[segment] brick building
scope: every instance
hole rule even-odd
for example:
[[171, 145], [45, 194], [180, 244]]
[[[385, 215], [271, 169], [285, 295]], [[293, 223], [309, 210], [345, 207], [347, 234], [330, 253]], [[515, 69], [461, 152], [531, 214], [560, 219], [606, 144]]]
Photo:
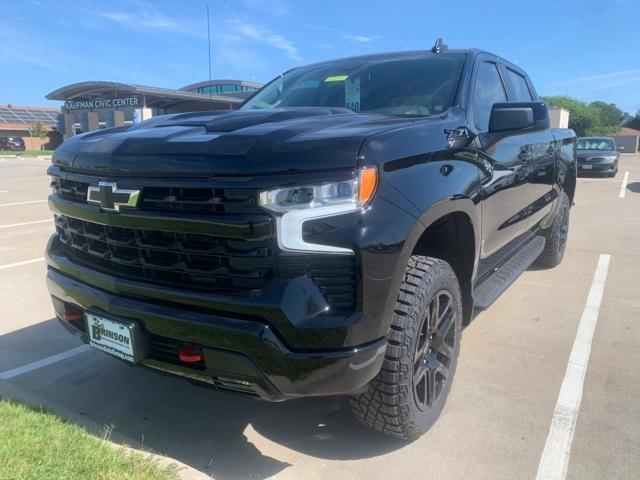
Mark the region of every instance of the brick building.
[[[0, 104], [0, 138], [7, 137], [21, 137], [27, 150], [53, 149], [59, 145], [62, 140], [62, 136], [57, 130], [59, 110], [55, 108], [28, 106], [23, 106], [7, 104]], [[44, 126], [47, 131], [47, 137], [44, 139], [39, 138], [33, 131], [33, 126], [36, 122], [40, 122]]]

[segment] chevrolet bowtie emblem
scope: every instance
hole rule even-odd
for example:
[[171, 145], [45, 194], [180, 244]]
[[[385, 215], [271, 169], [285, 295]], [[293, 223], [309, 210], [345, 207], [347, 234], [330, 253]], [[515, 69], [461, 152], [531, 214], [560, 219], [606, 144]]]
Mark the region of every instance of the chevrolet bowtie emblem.
[[99, 182], [97, 186], [89, 186], [87, 196], [87, 202], [99, 205], [103, 210], [120, 212], [120, 207], [125, 207], [136, 208], [141, 190], [119, 189], [115, 182]]

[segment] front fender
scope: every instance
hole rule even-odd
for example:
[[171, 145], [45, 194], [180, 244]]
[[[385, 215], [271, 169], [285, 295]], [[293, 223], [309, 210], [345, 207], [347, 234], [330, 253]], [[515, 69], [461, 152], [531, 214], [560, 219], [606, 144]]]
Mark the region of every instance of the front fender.
[[384, 334], [388, 331], [391, 321], [396, 301], [396, 293], [399, 289], [404, 278], [406, 267], [420, 239], [427, 229], [438, 220], [450, 214], [463, 212], [468, 218], [473, 226], [475, 251], [472, 279], [476, 275], [478, 264], [478, 252], [480, 251], [481, 233], [480, 214], [478, 206], [468, 197], [451, 198], [447, 197], [439, 200], [419, 217], [408, 235], [398, 256], [389, 286], [389, 294], [386, 298], [383, 317], [385, 321], [381, 327]]
[[386, 163], [383, 167], [385, 180], [404, 201], [394, 197], [394, 202], [408, 209], [412, 208], [417, 220], [409, 232], [399, 253], [389, 288], [391, 294], [387, 296], [384, 308], [385, 332], [389, 327], [396, 299], [396, 294], [403, 280], [406, 266], [420, 239], [427, 229], [441, 218], [454, 213], [464, 213], [472, 225], [474, 250], [472, 275], [474, 279], [478, 266], [478, 253], [481, 249], [481, 240], [482, 236], [480, 198], [479, 191], [481, 178], [486, 176], [485, 168], [474, 151], [464, 149], [439, 152]]

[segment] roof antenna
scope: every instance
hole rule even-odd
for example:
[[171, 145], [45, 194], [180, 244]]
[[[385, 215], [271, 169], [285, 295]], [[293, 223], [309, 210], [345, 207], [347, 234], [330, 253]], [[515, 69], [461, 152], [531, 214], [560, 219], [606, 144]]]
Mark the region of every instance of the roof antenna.
[[431, 50], [432, 53], [437, 54], [441, 53], [446, 50], [448, 49], [447, 45], [443, 43], [443, 39], [442, 38], [438, 38], [435, 43]]

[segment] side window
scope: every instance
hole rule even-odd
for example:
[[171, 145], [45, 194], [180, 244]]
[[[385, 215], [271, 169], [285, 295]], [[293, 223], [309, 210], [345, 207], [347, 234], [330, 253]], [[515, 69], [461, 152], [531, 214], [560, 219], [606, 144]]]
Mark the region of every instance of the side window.
[[506, 78], [511, 100], [518, 102], [525, 102], [532, 101], [532, 97], [525, 78], [511, 69], [507, 68], [506, 71]]
[[479, 67], [474, 87], [473, 102], [473, 111], [475, 127], [484, 132], [488, 130], [489, 119], [492, 106], [495, 103], [507, 101], [506, 93], [497, 69], [497, 64], [490, 62], [483, 62]]

